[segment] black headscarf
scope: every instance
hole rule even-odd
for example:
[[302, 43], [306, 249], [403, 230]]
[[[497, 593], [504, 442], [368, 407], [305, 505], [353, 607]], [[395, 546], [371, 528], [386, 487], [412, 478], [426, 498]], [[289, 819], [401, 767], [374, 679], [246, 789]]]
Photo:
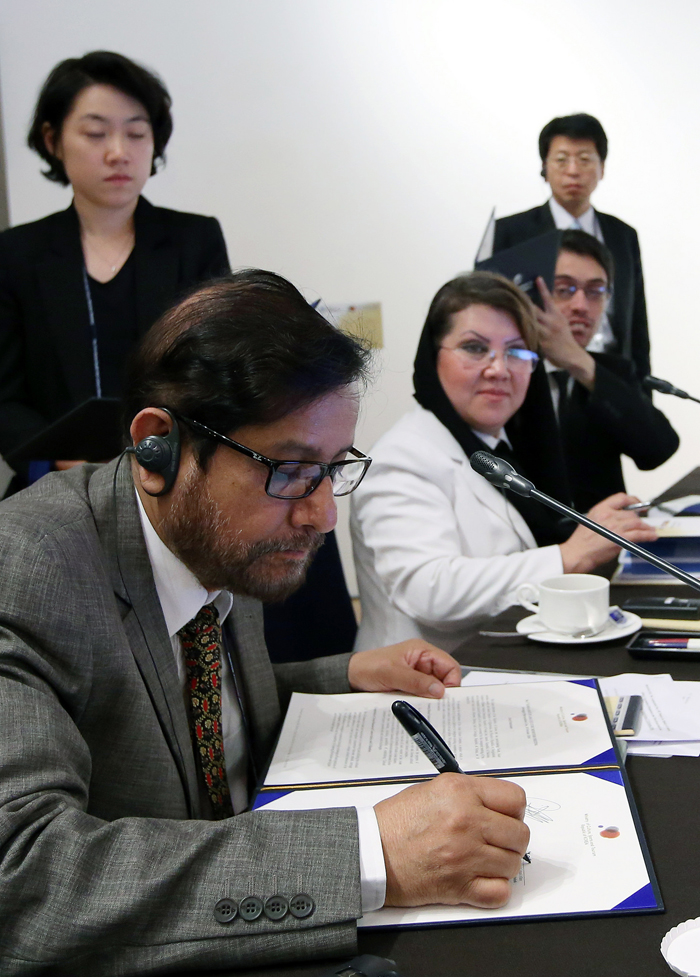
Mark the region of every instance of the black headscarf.
[[[565, 471], [565, 463], [544, 365], [541, 361], [532, 375], [524, 403], [505, 426], [513, 451], [516, 469], [535, 484], [538, 489], [566, 504], [570, 504], [570, 494]], [[426, 322], [419, 343], [414, 365], [414, 397], [421, 406], [431, 411], [456, 439], [468, 458], [475, 451], [485, 449], [485, 445], [458, 414], [441, 385], [437, 372], [437, 352], [434, 339]], [[576, 525], [537, 501], [508, 492], [508, 500], [520, 512], [539, 546], [563, 542], [570, 536]]]

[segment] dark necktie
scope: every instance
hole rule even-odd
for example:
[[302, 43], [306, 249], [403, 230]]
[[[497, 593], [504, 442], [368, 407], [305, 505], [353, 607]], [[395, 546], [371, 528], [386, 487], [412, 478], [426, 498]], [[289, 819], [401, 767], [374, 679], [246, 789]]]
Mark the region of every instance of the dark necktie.
[[179, 631], [184, 652], [190, 701], [191, 730], [195, 753], [198, 758], [216, 819], [232, 817], [233, 811], [226, 773], [223, 742], [221, 695], [221, 667], [222, 635], [218, 612], [212, 604], [206, 604], [195, 617]]
[[[562, 542], [572, 533], [575, 524], [568, 525], [568, 520], [562, 519], [535, 499], [529, 497], [525, 497], [503, 489], [504, 498], [518, 510], [530, 529], [538, 546], [542, 546]], [[504, 440], [500, 440], [493, 450], [493, 454], [512, 465], [518, 473], [529, 477], [510, 447]]]

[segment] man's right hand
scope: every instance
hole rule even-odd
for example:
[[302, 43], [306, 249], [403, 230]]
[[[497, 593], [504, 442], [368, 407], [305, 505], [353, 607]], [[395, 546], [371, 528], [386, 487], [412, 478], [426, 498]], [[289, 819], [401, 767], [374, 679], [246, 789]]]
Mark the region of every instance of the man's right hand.
[[465, 904], [485, 908], [498, 908], [510, 898], [510, 880], [517, 876], [529, 841], [529, 830], [523, 822], [526, 800], [523, 789], [503, 780], [445, 773], [428, 782], [410, 787], [376, 805], [375, 809], [383, 846], [387, 875], [386, 906], [416, 906], [439, 903], [448, 905]]
[[553, 365], [567, 372], [591, 392], [595, 386], [596, 364], [593, 358], [579, 343], [574, 336], [566, 316], [558, 310], [543, 278], [538, 276], [536, 282], [544, 306], [544, 310], [533, 304], [533, 308], [538, 324], [538, 335], [540, 350]]

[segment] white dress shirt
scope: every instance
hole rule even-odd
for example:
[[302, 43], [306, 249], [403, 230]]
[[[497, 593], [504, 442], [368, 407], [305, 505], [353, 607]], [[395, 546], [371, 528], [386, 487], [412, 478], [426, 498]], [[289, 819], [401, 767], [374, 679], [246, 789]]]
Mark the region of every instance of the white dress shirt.
[[[157, 592], [172, 645], [183, 694], [186, 700], [186, 667], [178, 631], [198, 614], [205, 604], [211, 603], [216, 607], [222, 626], [233, 605], [233, 596], [227, 591], [208, 592], [190, 571], [162, 541], [150, 521], [139, 496], [136, 492], [139, 513], [146, 546]], [[231, 663], [227, 655], [223, 653], [221, 667], [221, 693], [223, 744], [227, 777], [234, 813], [239, 813], [248, 807], [247, 764], [247, 741]], [[364, 913], [383, 907], [386, 893], [386, 871], [381, 838], [374, 808], [357, 808], [362, 907]]]
[[513, 448], [503, 427], [497, 437], [471, 428], [472, 432], [493, 452], [502, 440], [509, 448]]
[[558, 230], [580, 229], [595, 237], [603, 244], [604, 240], [594, 208], [590, 206], [584, 214], [577, 218], [571, 214], [552, 196], [549, 201], [550, 208], [555, 225]]
[[[605, 243], [597, 216], [593, 207], [589, 206], [588, 210], [578, 218], [573, 217], [569, 212], [552, 197], [549, 201], [550, 210], [557, 230], [579, 229], [594, 237], [603, 244]], [[589, 352], [603, 352], [615, 345], [615, 340], [609, 320], [608, 311], [605, 311], [601, 318], [598, 329], [586, 347]], [[611, 312], [613, 299], [611, 295], [607, 309]]]

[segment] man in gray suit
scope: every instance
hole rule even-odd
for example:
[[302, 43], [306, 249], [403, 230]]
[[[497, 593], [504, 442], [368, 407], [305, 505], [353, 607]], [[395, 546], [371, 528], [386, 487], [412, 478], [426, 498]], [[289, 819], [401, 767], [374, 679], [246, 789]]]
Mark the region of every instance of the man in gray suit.
[[0, 920], [0, 970], [5, 974], [146, 974], [186, 968], [204, 971], [354, 953], [356, 918], [381, 904], [414, 905], [437, 902], [503, 905], [527, 844], [523, 792], [511, 783], [447, 774], [398, 794], [369, 811], [248, 812], [249, 801], [292, 691], [400, 690], [437, 698], [459, 681], [459, 667], [450, 656], [417, 640], [369, 652], [272, 667], [264, 647], [259, 599], [278, 599], [302, 582], [311, 555], [335, 521], [334, 495], [353, 491], [369, 461], [352, 446], [357, 410], [356, 383], [366, 367], [363, 348], [327, 324], [291, 285], [269, 272], [245, 272], [203, 288], [165, 315], [146, 337], [133, 368], [126, 405], [132, 453], [104, 466], [87, 465], [47, 477], [0, 507]]

